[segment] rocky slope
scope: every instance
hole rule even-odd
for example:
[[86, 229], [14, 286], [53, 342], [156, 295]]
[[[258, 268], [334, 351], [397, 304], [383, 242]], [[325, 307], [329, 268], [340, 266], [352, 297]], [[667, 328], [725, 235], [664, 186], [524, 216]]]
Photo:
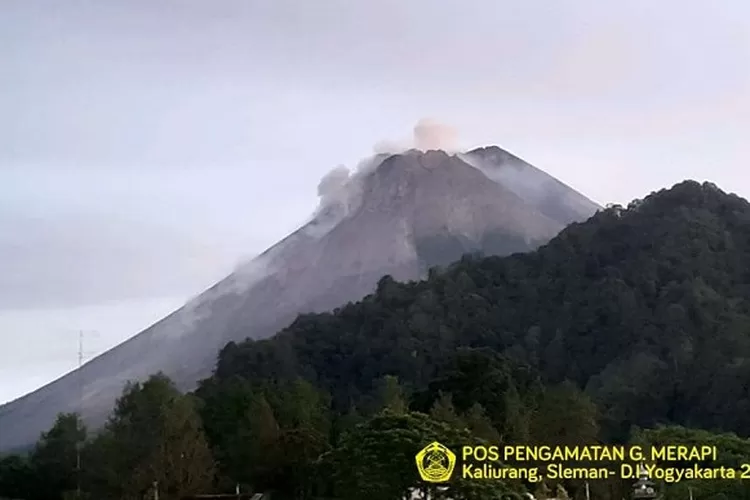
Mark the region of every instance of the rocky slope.
[[552, 177], [496, 147], [478, 149], [462, 155], [450, 155], [440, 151], [410, 151], [400, 154], [378, 156], [336, 189], [310, 222], [169, 316], [129, 340], [88, 363], [79, 370], [0, 408], [0, 450], [18, 449], [35, 441], [53, 422], [58, 412], [80, 411], [91, 426], [101, 425], [128, 380], [140, 380], [160, 370], [174, 379], [182, 389], [192, 390], [198, 380], [211, 374], [218, 350], [231, 340], [269, 337], [292, 321], [298, 313], [327, 310], [370, 293], [380, 277], [388, 273], [399, 281], [421, 278], [429, 267], [454, 261], [467, 251], [503, 255], [533, 249], [553, 238], [568, 222], [587, 220], [600, 207]]

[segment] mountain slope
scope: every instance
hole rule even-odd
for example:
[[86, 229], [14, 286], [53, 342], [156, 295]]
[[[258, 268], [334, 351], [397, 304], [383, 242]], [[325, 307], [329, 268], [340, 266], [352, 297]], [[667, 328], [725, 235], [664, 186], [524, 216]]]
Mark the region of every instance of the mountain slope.
[[545, 215], [565, 225], [587, 219], [589, 215], [599, 209], [598, 205], [558, 180], [514, 155], [495, 146], [475, 149], [464, 155], [466, 161], [479, 168], [490, 178], [502, 184], [527, 201], [532, 203]]
[[627, 209], [616, 207], [601, 211], [584, 223], [571, 225], [537, 251], [500, 258], [465, 259], [425, 281], [402, 284], [384, 277], [373, 295], [329, 313], [303, 316], [271, 340], [230, 344], [223, 351], [213, 381], [220, 383], [235, 374], [252, 380], [301, 376], [331, 393], [338, 410], [345, 411], [369, 393], [380, 376], [395, 375], [407, 386], [418, 390], [437, 376], [441, 360], [449, 359], [457, 347], [486, 347], [540, 370], [549, 384], [569, 379], [588, 391], [599, 407], [608, 438], [622, 439], [632, 425], [650, 427], [663, 422], [750, 434], [750, 202], [724, 193], [715, 186], [688, 181], [632, 203]]
[[[174, 313], [128, 341], [88, 363], [82, 369], [0, 409], [0, 451], [32, 442], [51, 425], [58, 412], [80, 410], [91, 425], [100, 425], [127, 381], [138, 380], [161, 370], [185, 389], [193, 389], [197, 380], [210, 375], [219, 349], [231, 340], [268, 337], [291, 322], [300, 312], [323, 311], [369, 294], [381, 276], [388, 274], [399, 280], [419, 279], [430, 266], [451, 262], [467, 252], [480, 251], [490, 254], [506, 254], [533, 249], [550, 239], [565, 226], [560, 220], [544, 214], [538, 199], [510, 189], [502, 179], [492, 180], [480, 170], [456, 156], [437, 151], [410, 151], [403, 154], [378, 156], [327, 199], [313, 220]], [[597, 206], [592, 204], [589, 213], [566, 212], [565, 219], [582, 220], [593, 214]]]

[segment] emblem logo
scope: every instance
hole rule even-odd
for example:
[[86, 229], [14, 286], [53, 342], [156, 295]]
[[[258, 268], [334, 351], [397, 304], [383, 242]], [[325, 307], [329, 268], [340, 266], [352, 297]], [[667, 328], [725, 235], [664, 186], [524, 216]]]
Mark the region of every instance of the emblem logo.
[[456, 455], [446, 447], [437, 442], [433, 442], [416, 454], [416, 462], [418, 470], [422, 479], [427, 482], [438, 483], [447, 481], [451, 478], [456, 462]]

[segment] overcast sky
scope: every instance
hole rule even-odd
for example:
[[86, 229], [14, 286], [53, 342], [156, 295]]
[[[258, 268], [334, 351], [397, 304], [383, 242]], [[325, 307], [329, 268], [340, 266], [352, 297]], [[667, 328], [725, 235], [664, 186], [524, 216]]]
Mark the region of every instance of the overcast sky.
[[230, 270], [239, 259], [257, 253], [303, 223], [315, 207], [318, 178], [337, 164], [355, 165], [379, 140], [405, 138], [420, 118], [431, 117], [456, 127], [465, 146], [495, 144], [510, 150], [597, 201], [623, 203], [688, 178], [713, 181], [725, 189], [750, 198], [748, 167], [750, 114], [750, 6], [745, 0], [712, 2], [654, 1], [354, 0], [126, 0], [2, 0], [0, 10], [0, 401], [14, 397], [72, 368], [77, 360], [77, 329], [97, 330], [94, 354], [136, 332]]

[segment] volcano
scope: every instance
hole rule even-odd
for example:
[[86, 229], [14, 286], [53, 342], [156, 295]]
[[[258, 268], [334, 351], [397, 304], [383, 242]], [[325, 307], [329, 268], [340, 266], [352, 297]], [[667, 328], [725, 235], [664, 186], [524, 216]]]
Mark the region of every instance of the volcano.
[[397, 154], [382, 154], [367, 160], [355, 174], [339, 176], [339, 182], [327, 185], [321, 205], [310, 221], [260, 255], [236, 268], [235, 272], [154, 325], [69, 374], [32, 393], [0, 407], [0, 451], [19, 449], [32, 444], [52, 425], [58, 412], [79, 412], [92, 429], [103, 424], [128, 381], [140, 381], [159, 371], [171, 377], [182, 390], [192, 390], [200, 379], [210, 376], [219, 350], [230, 341], [267, 338], [293, 321], [299, 313], [326, 311], [369, 294], [385, 274], [401, 281], [422, 279], [431, 267], [448, 264], [466, 253], [480, 252], [486, 255], [504, 255], [532, 250], [552, 239], [566, 225], [588, 219], [601, 207], [546, 173], [494, 145], [460, 154], [412, 150]]

